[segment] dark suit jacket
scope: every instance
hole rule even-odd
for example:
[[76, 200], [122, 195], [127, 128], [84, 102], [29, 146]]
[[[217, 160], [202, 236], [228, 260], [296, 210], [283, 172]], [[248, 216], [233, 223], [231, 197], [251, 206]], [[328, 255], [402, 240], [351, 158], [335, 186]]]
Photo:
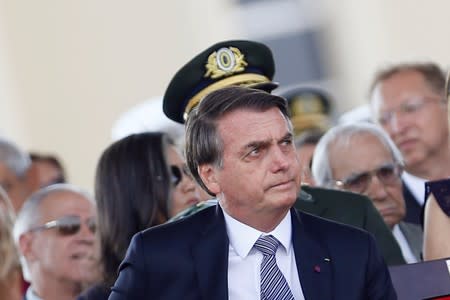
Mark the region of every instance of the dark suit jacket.
[[[403, 191], [403, 196], [405, 201], [406, 211], [406, 215], [403, 221], [416, 224], [421, 226], [421, 221], [422, 207], [417, 201], [415, 197], [409, 189], [404, 181], [402, 181]], [[422, 196], [425, 197], [425, 195]]]
[[90, 287], [77, 297], [77, 300], [107, 300], [110, 294], [110, 287], [104, 284], [100, 283]]
[[419, 262], [422, 261], [423, 238], [423, 231], [421, 227], [416, 224], [405, 222], [404, 223], [403, 221], [398, 224], [400, 229], [404, 236], [412, 252], [415, 257]]
[[[175, 222], [151, 228], [134, 236], [125, 259], [120, 266], [120, 273], [109, 299], [113, 300], [126, 299], [183, 299], [187, 300], [212, 299], [223, 300], [228, 299], [227, 275], [229, 243], [223, 214], [219, 205], [205, 209], [191, 216]], [[396, 299], [389, 273], [371, 235], [358, 229], [333, 222], [292, 209], [293, 243], [298, 272], [305, 299], [332, 299], [336, 300], [371, 299]], [[330, 263], [324, 260], [329, 257]]]
[[300, 193], [299, 200], [296, 201], [295, 207], [305, 212], [338, 222], [361, 228], [373, 234], [384, 258], [388, 265], [397, 265], [406, 263], [401, 252], [401, 250], [392, 233], [368, 197], [359, 194], [337, 190], [326, 189], [316, 187], [302, 186], [302, 191], [307, 193]]

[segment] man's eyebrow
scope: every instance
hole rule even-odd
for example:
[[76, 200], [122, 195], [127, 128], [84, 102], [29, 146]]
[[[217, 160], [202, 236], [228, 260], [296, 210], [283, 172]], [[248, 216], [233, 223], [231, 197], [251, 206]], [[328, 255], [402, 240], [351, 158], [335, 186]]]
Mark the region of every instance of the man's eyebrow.
[[266, 140], [267, 141], [261, 140], [263, 141], [252, 141], [241, 147], [239, 153], [243, 155], [246, 155], [249, 150], [261, 148], [267, 147], [270, 143], [270, 141]]
[[258, 148], [266, 146], [270, 144], [270, 141], [266, 140], [267, 141], [253, 141], [245, 145], [244, 145], [242, 149], [246, 150], [247, 149], [251, 149]]
[[293, 138], [293, 133], [291, 132], [287, 132], [280, 140], [280, 141], [284, 141], [288, 139], [292, 140]]

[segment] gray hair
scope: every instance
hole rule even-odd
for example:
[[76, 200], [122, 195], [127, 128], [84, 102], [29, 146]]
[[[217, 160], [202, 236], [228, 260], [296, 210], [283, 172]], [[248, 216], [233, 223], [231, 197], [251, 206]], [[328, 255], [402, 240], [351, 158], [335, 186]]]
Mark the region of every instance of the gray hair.
[[[18, 248], [19, 246], [19, 240], [22, 235], [30, 231], [35, 226], [41, 225], [42, 213], [40, 209], [40, 206], [45, 199], [52, 194], [62, 192], [69, 192], [80, 195], [82, 196], [95, 205], [94, 199], [85, 191], [73, 185], [64, 183], [62, 184], [56, 184], [45, 187], [32, 194], [24, 203], [16, 218], [13, 230], [13, 238]], [[26, 261], [21, 254], [21, 262], [25, 279], [30, 281], [30, 277]]]
[[219, 167], [222, 167], [223, 151], [223, 142], [217, 130], [217, 121], [228, 113], [241, 109], [245, 109], [262, 112], [272, 108], [278, 108], [285, 117], [292, 131], [292, 126], [289, 120], [286, 100], [281, 97], [273, 95], [261, 90], [235, 86], [231, 86], [214, 91], [208, 94], [194, 110], [189, 115], [186, 126], [186, 140], [185, 149], [187, 164], [191, 173], [201, 187], [206, 190], [209, 194], [213, 195], [202, 181], [198, 172], [198, 167], [205, 164], [212, 164]]
[[0, 206], [0, 262], [1, 260], [0, 269], [0, 281], [4, 280], [10, 273], [14, 268], [18, 268], [20, 266], [19, 261], [19, 257], [13, 238], [12, 231], [15, 217], [13, 208], [9, 199], [4, 189], [0, 185], [0, 202], [2, 202]]
[[22, 178], [24, 177], [31, 165], [31, 160], [29, 154], [21, 150], [17, 145], [10, 141], [0, 137], [0, 162], [6, 165], [8, 169], [10, 169], [17, 177]]
[[369, 92], [369, 96], [372, 95], [377, 85], [382, 82], [388, 79], [397, 74], [404, 72], [408, 72], [412, 71], [420, 73], [424, 78], [429, 87], [434, 90], [434, 92], [440, 95], [444, 95], [445, 85], [445, 74], [441, 68], [436, 64], [432, 62], [413, 62], [411, 63], [402, 63], [389, 66], [387, 68], [379, 70], [376, 74], [370, 86]]
[[377, 138], [390, 152], [394, 161], [402, 166], [404, 165], [402, 156], [399, 150], [390, 138], [378, 125], [366, 122], [359, 122], [357, 123], [337, 125], [331, 129], [322, 137], [317, 145], [313, 155], [312, 172], [314, 179], [318, 185], [330, 188], [334, 187], [334, 180], [330, 164], [330, 149], [332, 148], [345, 146], [349, 144], [354, 136], [366, 134], [371, 135]]

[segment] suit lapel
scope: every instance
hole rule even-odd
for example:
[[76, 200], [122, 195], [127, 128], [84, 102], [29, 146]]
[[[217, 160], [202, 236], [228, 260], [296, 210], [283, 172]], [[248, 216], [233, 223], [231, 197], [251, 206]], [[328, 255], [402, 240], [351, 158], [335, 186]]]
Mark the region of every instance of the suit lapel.
[[312, 234], [309, 229], [308, 224], [303, 223], [305, 218], [301, 219], [302, 214], [294, 209], [291, 210], [293, 230], [293, 242], [297, 267], [300, 281], [305, 299], [332, 299], [332, 262], [326, 260], [331, 258], [326, 248], [320, 244], [319, 239], [320, 237]]
[[421, 256], [423, 244], [423, 233], [420, 227], [415, 224], [404, 222], [400, 222], [399, 227], [404, 236], [408, 243], [411, 250], [418, 261], [422, 261]]
[[219, 205], [216, 205], [215, 208], [211, 208], [211, 213], [205, 217], [208, 219], [202, 224], [207, 224], [198, 236], [197, 243], [192, 248], [193, 257], [200, 289], [203, 299], [228, 299], [228, 288], [227, 284], [228, 268], [228, 258], [229, 244], [223, 214]]

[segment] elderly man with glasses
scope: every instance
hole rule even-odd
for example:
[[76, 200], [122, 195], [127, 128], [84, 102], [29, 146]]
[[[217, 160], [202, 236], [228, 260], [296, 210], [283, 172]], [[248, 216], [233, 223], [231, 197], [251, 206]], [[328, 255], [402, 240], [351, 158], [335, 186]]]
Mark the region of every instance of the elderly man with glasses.
[[13, 234], [21, 256], [25, 279], [31, 284], [24, 299], [28, 300], [53, 299], [65, 300], [74, 299], [81, 292], [83, 288], [97, 279], [97, 263], [96, 254], [95, 223], [96, 211], [94, 202], [89, 195], [75, 187], [67, 184], [57, 184], [42, 189], [31, 195], [24, 204], [17, 218], [14, 228]]
[[366, 195], [372, 200], [374, 205], [380, 213], [386, 223], [391, 229], [401, 249], [406, 262], [410, 263], [419, 262], [422, 245], [422, 231], [418, 225], [403, 222], [406, 213], [405, 204], [402, 192], [402, 182], [400, 177], [403, 169], [403, 162], [401, 154], [394, 144], [384, 131], [376, 125], [365, 123], [354, 123], [356, 124], [340, 125], [333, 128], [324, 135], [315, 149], [312, 170], [314, 178], [317, 184], [325, 187], [341, 189]]

